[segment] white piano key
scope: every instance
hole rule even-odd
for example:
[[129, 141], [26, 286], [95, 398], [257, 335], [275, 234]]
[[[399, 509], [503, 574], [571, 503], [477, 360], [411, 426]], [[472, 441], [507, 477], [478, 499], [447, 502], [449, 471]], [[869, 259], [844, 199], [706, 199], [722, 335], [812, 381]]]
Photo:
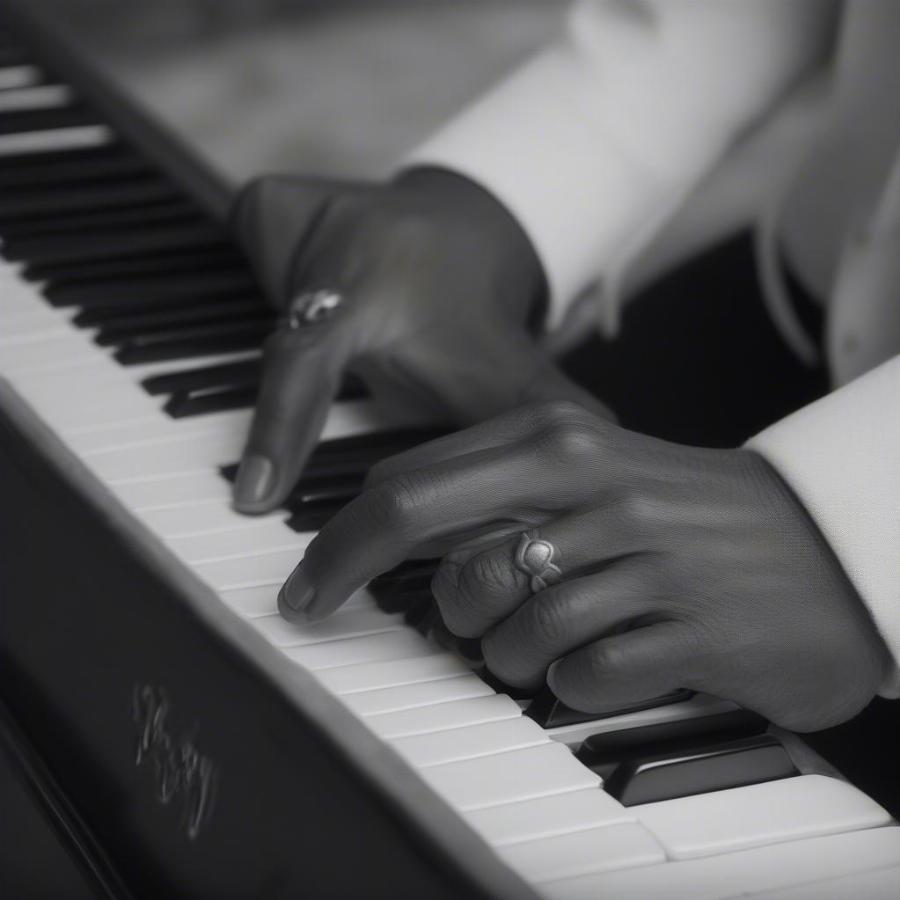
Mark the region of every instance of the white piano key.
[[332, 692], [340, 695], [439, 680], [467, 674], [471, 671], [464, 662], [449, 654], [445, 654], [371, 664], [366, 663], [321, 671], [316, 676]]
[[887, 824], [890, 820], [888, 813], [867, 796], [848, 783], [822, 775], [803, 775], [791, 778], [633, 807], [634, 814], [658, 837], [672, 859], [684, 859], [825, 834], [869, 828]]
[[454, 677], [382, 688], [342, 695], [343, 702], [360, 716], [372, 716], [471, 698], [489, 696], [494, 693], [493, 689], [475, 675], [470, 672]]
[[460, 811], [472, 810], [510, 802], [600, 786], [600, 778], [578, 762], [567, 748], [552, 740], [547, 744], [423, 769], [420, 773], [426, 782]]
[[[223, 533], [232, 531], [242, 532], [260, 527], [267, 528], [278, 523], [283, 530], [288, 530], [285, 524], [288, 514], [282, 510], [262, 517], [249, 517], [234, 511], [226, 501], [226, 492], [231, 489], [220, 479], [225, 490], [214, 499], [197, 501], [188, 505], [143, 509], [139, 511], [142, 521], [157, 534], [172, 541]], [[306, 539], [311, 539], [312, 535], [307, 533]]]
[[861, 898], [861, 900], [895, 900], [900, 894], [900, 866], [891, 868], [859, 873], [828, 881], [818, 881], [806, 885], [753, 895], [754, 900], [847, 900], [847, 898]]
[[438, 651], [417, 633], [407, 628], [377, 634], [305, 646], [284, 648], [283, 652], [310, 670], [314, 670], [359, 663], [419, 656]]
[[465, 817], [469, 824], [493, 846], [511, 844], [615, 824], [622, 824], [636, 821], [633, 813], [604, 791], [595, 788], [507, 804], [469, 812]]
[[517, 718], [521, 716], [521, 708], [507, 695], [494, 695], [443, 703], [367, 717], [364, 721], [368, 727], [385, 739], [393, 739], [413, 735], [447, 730], [502, 719]]
[[219, 596], [227, 606], [245, 618], [255, 618], [259, 616], [265, 616], [277, 613], [277, 597], [281, 584], [280, 580], [278, 583], [219, 591]]
[[268, 584], [278, 581], [283, 582], [298, 563], [300, 558], [294, 549], [260, 553], [252, 557], [221, 560], [209, 563], [200, 563], [193, 567], [195, 572], [210, 585], [219, 590]]
[[179, 538], [171, 538], [166, 542], [180, 558], [192, 565], [226, 559], [244, 557], [267, 551], [282, 550], [295, 550], [299, 562], [313, 535], [294, 532], [285, 523], [283, 514], [266, 520], [245, 519], [246, 527], [223, 531], [217, 531]]
[[597, 872], [641, 866], [653, 866], [664, 862], [666, 858], [663, 849], [650, 833], [638, 823], [604, 826], [496, 848], [498, 855], [510, 866], [532, 883], [538, 883]]
[[45, 109], [70, 106], [73, 100], [73, 92], [67, 85], [42, 85], [38, 86], [4, 91], [0, 96], [0, 114], [16, 111]]
[[[411, 764], [418, 769], [515, 750], [543, 745], [550, 742], [541, 728], [533, 721], [523, 716], [516, 719], [504, 720], [436, 733], [400, 738], [393, 741], [392, 746]], [[472, 675], [458, 679], [450, 679], [440, 684], [449, 685], [472, 678], [474, 688], [482, 680]], [[366, 696], [358, 694], [344, 700]]]
[[190, 472], [137, 481], [108, 485], [126, 507], [140, 514], [155, 510], [184, 510], [197, 503], [219, 499], [226, 508], [230, 502], [231, 486], [216, 471], [206, 471], [201, 473]]
[[355, 609], [339, 611], [327, 619], [307, 625], [300, 625], [289, 622], [278, 614], [252, 619], [252, 625], [273, 645], [281, 647], [299, 647], [329, 641], [334, 641], [396, 630], [403, 625], [403, 615], [388, 615], [373, 607], [369, 609]]
[[40, 70], [33, 66], [29, 65], [22, 65], [20, 66], [11, 66], [0, 69], [0, 91], [15, 90], [37, 84], [41, 79], [41, 75]]
[[25, 373], [65, 369], [96, 358], [97, 350], [86, 337], [71, 329], [68, 333], [50, 336], [38, 341], [32, 341], [21, 344], [13, 344], [0, 348], [0, 372], [9, 377], [15, 378]]
[[38, 154], [52, 151], [102, 146], [111, 143], [114, 137], [110, 129], [102, 125], [87, 125], [50, 130], [0, 135], [0, 157], [23, 154]]
[[[596, 900], [601, 897], [619, 900], [647, 900], [652, 897], [670, 900], [730, 900], [784, 887], [876, 869], [900, 865], [900, 827], [886, 827], [770, 845], [743, 851], [653, 866], [566, 879], [543, 884], [541, 891], [544, 896], [556, 900]], [[863, 893], [840, 897], [854, 896], [868, 900]]]
[[3, 328], [0, 334], [0, 348], [40, 340], [48, 336], [71, 333], [72, 325], [65, 319], [47, 307], [39, 307], [27, 311], [11, 312], [4, 308], [3, 313]]

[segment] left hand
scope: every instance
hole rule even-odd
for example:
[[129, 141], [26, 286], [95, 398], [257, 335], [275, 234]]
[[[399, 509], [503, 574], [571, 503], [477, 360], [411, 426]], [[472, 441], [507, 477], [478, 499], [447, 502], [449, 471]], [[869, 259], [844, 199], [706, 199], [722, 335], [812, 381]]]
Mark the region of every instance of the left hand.
[[[850, 718], [872, 698], [888, 669], [889, 654], [848, 578], [805, 510], [771, 467], [752, 451], [700, 449], [672, 444], [624, 430], [570, 403], [553, 403], [522, 409], [423, 446], [375, 466], [364, 492], [323, 528], [282, 590], [278, 605], [289, 620], [318, 619], [337, 609], [358, 587], [426, 547], [455, 545], [436, 573], [432, 588], [448, 628], [463, 637], [480, 637], [487, 666], [505, 682], [526, 688], [546, 682], [563, 702], [582, 711], [603, 712], [685, 688], [728, 698], [786, 728], [802, 731], [824, 728]], [[561, 580], [534, 593], [528, 577], [514, 563], [522, 532], [552, 544]]]

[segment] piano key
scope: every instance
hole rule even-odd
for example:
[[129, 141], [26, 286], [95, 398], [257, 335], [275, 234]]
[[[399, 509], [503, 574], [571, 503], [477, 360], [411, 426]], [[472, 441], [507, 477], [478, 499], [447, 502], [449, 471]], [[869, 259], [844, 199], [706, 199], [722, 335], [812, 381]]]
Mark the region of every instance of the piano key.
[[366, 663], [321, 671], [318, 675], [319, 680], [333, 693], [343, 695], [380, 689], [434, 681], [470, 674], [468, 667], [448, 654], [444, 654], [372, 664]]
[[177, 189], [170, 183], [159, 177], [145, 177], [114, 185], [55, 189], [49, 188], [44, 191], [7, 191], [0, 203], [0, 223], [9, 222], [67, 213], [148, 206], [173, 200], [178, 198]]
[[369, 716], [364, 720], [368, 727], [386, 740], [434, 732], [443, 732], [451, 729], [473, 726], [480, 723], [521, 717], [521, 709], [514, 701], [504, 695], [492, 694], [486, 696], [460, 700]]
[[276, 581], [284, 581], [299, 561], [298, 553], [292, 549], [281, 549], [258, 554], [249, 558], [227, 559], [206, 563], [199, 563], [193, 566], [195, 572], [212, 586], [219, 590], [272, 583]]
[[732, 900], [738, 896], [746, 897], [765, 891], [827, 878], [835, 878], [900, 864], [900, 828], [876, 828], [861, 831], [800, 840], [696, 859], [589, 875], [548, 882], [543, 885], [544, 896], [557, 900], [596, 900], [602, 896], [618, 900], [644, 900], [664, 897], [668, 900]]
[[831, 880], [820, 880], [807, 884], [754, 895], [759, 900], [845, 900], [849, 897], [865, 898], [865, 900], [892, 900], [896, 898], [900, 881], [900, 866], [887, 869], [861, 872]]
[[[44, 155], [29, 163], [14, 167], [4, 166], [0, 173], [0, 186], [21, 190], [32, 187], [43, 188], [52, 185], [73, 184], [86, 184], [95, 181], [107, 181], [124, 177], [145, 176], [155, 171], [145, 160], [116, 146], [113, 153], [106, 148], [84, 151], [80, 157], [69, 154], [51, 161]], [[5, 95], [0, 95], [1, 104]]]
[[21, 88], [16, 90], [7, 90], [0, 94], [0, 116], [15, 111], [34, 109], [43, 109], [69, 105], [73, 102], [74, 97], [71, 88], [66, 85], [56, 84]]
[[0, 355], [0, 371], [9, 376], [19, 376], [31, 373], [63, 370], [94, 361], [96, 357], [96, 350], [87, 339], [73, 330], [72, 333], [66, 333], [50, 336], [43, 340], [5, 347]]
[[214, 355], [233, 350], [259, 348], [273, 328], [271, 317], [266, 316], [249, 321], [215, 323], [180, 329], [174, 329], [141, 335], [127, 339], [115, 353], [115, 358], [124, 365], [207, 355]]
[[[627, 806], [649, 803], [702, 794], [796, 776], [798, 772], [787, 752], [773, 736], [764, 734], [709, 745], [702, 741], [692, 748], [689, 741], [676, 742], [678, 746], [663, 753], [655, 752], [653, 746], [615, 766], [605, 779], [607, 791]], [[594, 766], [592, 770], [605, 774]]]
[[220, 590], [219, 597], [228, 607], [244, 618], [254, 618], [277, 613], [277, 595], [282, 583], [278, 581], [271, 584], [255, 585], [250, 587]]
[[[162, 255], [155, 253], [148, 255], [106, 260], [89, 260], [82, 262], [64, 262], [27, 265], [22, 273], [26, 279], [41, 281], [51, 281], [55, 284], [81, 283], [87, 281], [181, 272], [234, 272], [239, 270], [235, 254], [220, 248], [178, 251]], [[196, 210], [183, 203], [151, 208], [141, 213], [142, 221], [146, 226], [146, 218], [152, 211], [155, 215], [172, 216], [177, 210], [196, 218]], [[123, 211], [114, 216], [124, 215]]]
[[[101, 324], [96, 332], [95, 341], [99, 346], [116, 346], [132, 340], [165, 332], [171, 335], [192, 333], [195, 329], [217, 324], [234, 323], [252, 324], [259, 321], [266, 321], [270, 330], [274, 327], [274, 317], [257, 303], [222, 297], [218, 306], [167, 305], [172, 298], [166, 298], [166, 307], [153, 312], [140, 312], [130, 316], [121, 316], [114, 320]], [[133, 297], [122, 294], [123, 305], [131, 304]]]
[[419, 772], [428, 784], [459, 810], [464, 811], [582, 789], [600, 787], [600, 779], [576, 761], [567, 748], [555, 742], [543, 745], [431, 767]]
[[401, 628], [392, 631], [314, 645], [284, 648], [282, 652], [312, 671], [333, 667], [369, 662], [417, 657], [436, 650], [417, 634]]
[[472, 811], [466, 815], [466, 821], [494, 847], [611, 825], [633, 822], [635, 818], [631, 812], [602, 790], [589, 789], [544, 797]]
[[665, 853], [653, 836], [637, 822], [604, 826], [496, 848], [498, 855], [528, 880], [538, 884], [552, 880], [605, 871], [657, 865], [665, 861]]
[[764, 844], [881, 826], [890, 823], [890, 815], [870, 798], [847, 783], [827, 776], [811, 774], [689, 797], [631, 807], [639, 820], [658, 837], [672, 859], [684, 859], [734, 851]]
[[[244, 531], [262, 527], [266, 528], [276, 522], [280, 525], [282, 534], [287, 530], [284, 524], [285, 515], [281, 510], [269, 516], [249, 518], [234, 511], [224, 502], [226, 494], [208, 500], [196, 501], [187, 505], [157, 507], [138, 511], [141, 519], [155, 533], [172, 542], [229, 531]], [[297, 533], [288, 532], [295, 540]]]
[[[342, 699], [346, 705], [360, 716], [374, 716], [462, 700], [493, 695], [493, 691], [478, 678], [469, 673], [459, 676], [380, 688], [342, 695]], [[400, 623], [397, 617], [387, 616], [379, 611], [378, 616]], [[452, 732], [440, 732], [447, 735]]]
[[[109, 230], [99, 230], [82, 233], [29, 237], [12, 240], [6, 239], [1, 246], [3, 255], [7, 260], [34, 263], [57, 263], [68, 261], [111, 260], [156, 254], [165, 255], [192, 250], [224, 250], [227, 246], [220, 228], [189, 222], [170, 226], [160, 223], [142, 229], [121, 229], [120, 225], [112, 225]], [[0, 211], [0, 232], [5, 230], [2, 211]], [[154, 207], [147, 207], [149, 213]], [[141, 209], [135, 215], [142, 215]]]
[[112, 132], [105, 125], [88, 125], [84, 126], [68, 127], [50, 131], [41, 131], [12, 134], [0, 134], [0, 160], [8, 156], [34, 155], [49, 152], [57, 151], [63, 148], [71, 149], [100, 146], [109, 143], [112, 139]]
[[252, 624], [272, 645], [284, 648], [296, 648], [381, 634], [396, 631], [400, 624], [399, 620], [388, 617], [371, 608], [356, 606], [341, 611], [324, 621], [307, 625], [290, 623], [278, 614], [253, 618]]
[[183, 560], [192, 565], [226, 559], [244, 557], [269, 550], [296, 549], [299, 559], [311, 539], [311, 535], [302, 536], [286, 528], [282, 516], [277, 516], [268, 520], [250, 519], [245, 527], [222, 531], [215, 530], [180, 538], [171, 538], [167, 542], [171, 549]]
[[230, 487], [213, 473], [208, 471], [182, 473], [138, 481], [127, 481], [107, 485], [126, 507], [140, 514], [153, 510], [170, 509], [186, 509], [197, 503], [218, 500], [225, 508], [230, 500]]
[[211, 414], [224, 411], [250, 408], [255, 406], [258, 394], [258, 386], [251, 387], [211, 390], [203, 392], [176, 394], [167, 399], [163, 407], [164, 412], [177, 419]]
[[0, 68], [15, 67], [21, 67], [31, 62], [28, 52], [20, 47], [9, 44], [0, 45]]
[[205, 300], [236, 298], [242, 299], [251, 312], [265, 313], [274, 319], [274, 313], [256, 297], [253, 283], [245, 273], [230, 271], [207, 272], [170, 272], [135, 275], [125, 278], [109, 278], [52, 284], [44, 289], [43, 294], [54, 307], [79, 306], [85, 309], [100, 307], [111, 309], [140, 305], [147, 307], [155, 300], [168, 300], [171, 307], [177, 299], [182, 302], [174, 309], [165, 309], [160, 312], [158, 321], [164, 324], [168, 321], [178, 321], [177, 314], [194, 305], [199, 305]]
[[18, 65], [0, 66], [0, 91], [15, 90], [34, 86], [44, 79], [39, 69], [34, 66], [27, 65]]
[[[105, 263], [122, 260], [123, 254], [109, 258], [105, 257], [106, 248], [90, 239], [95, 235], [102, 241], [104, 236], [130, 234], [134, 236], [152, 226], [184, 227], [197, 226], [198, 214], [195, 204], [179, 199], [142, 207], [105, 210], [98, 212], [69, 213], [49, 218], [19, 220], [14, 222], [0, 220], [0, 243], [7, 255], [35, 261], [25, 270], [29, 280], [47, 280], [57, 274], [64, 278], [69, 271], [74, 275], [91, 264], [95, 258]], [[75, 243], [76, 249], [60, 246], [59, 239], [66, 236]], [[100, 249], [100, 253], [93, 252], [83, 257], [78, 256], [79, 251], [84, 253], [87, 248]], [[46, 241], [57, 238], [57, 243], [47, 247]], [[220, 246], [216, 248], [221, 254], [225, 248]]]
[[[523, 717], [481, 724], [465, 728], [395, 739], [392, 743], [393, 748], [411, 764], [418, 769], [459, 761], [549, 744], [550, 740], [534, 722]], [[463, 689], [467, 686], [474, 690], [487, 687], [477, 677], [470, 675], [438, 683], [447, 688]], [[364, 699], [365, 694], [355, 694], [344, 701]]]
[[207, 366], [174, 373], [166, 373], [143, 380], [142, 385], [147, 392], [153, 395], [168, 394], [225, 386], [233, 387], [250, 385], [257, 386], [262, 372], [262, 361], [260, 356], [249, 360], [237, 363]]
[[569, 708], [555, 697], [548, 687], [539, 691], [525, 713], [546, 728], [552, 728], [576, 725], [609, 717], [622, 715], [653, 707], [682, 702], [690, 698], [692, 692], [683, 690], [674, 691], [666, 695], [633, 704], [618, 710], [609, 711], [601, 714], [583, 712]]
[[39, 108], [4, 111], [0, 115], [0, 136], [52, 131], [74, 127], [95, 126], [100, 124], [97, 115], [81, 103], [75, 102], [67, 105], [51, 108]]

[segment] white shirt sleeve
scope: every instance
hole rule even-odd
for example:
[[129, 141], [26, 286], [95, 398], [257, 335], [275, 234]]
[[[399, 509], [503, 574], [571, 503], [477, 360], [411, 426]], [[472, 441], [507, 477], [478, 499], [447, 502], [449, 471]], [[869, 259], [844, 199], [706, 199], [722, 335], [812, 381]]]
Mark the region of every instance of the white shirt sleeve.
[[568, 18], [565, 35], [449, 123], [405, 160], [402, 166], [435, 165], [461, 173], [489, 190], [512, 212], [528, 234], [549, 278], [553, 322], [580, 292], [647, 242], [741, 131], [762, 115], [822, 48], [830, 20], [831, 0], [593, 0], [576, 4]]
[[763, 455], [789, 483], [823, 533], [868, 608], [896, 663], [881, 689], [882, 696], [900, 697], [900, 564], [900, 355], [865, 375], [777, 423], [750, 440], [746, 446]]

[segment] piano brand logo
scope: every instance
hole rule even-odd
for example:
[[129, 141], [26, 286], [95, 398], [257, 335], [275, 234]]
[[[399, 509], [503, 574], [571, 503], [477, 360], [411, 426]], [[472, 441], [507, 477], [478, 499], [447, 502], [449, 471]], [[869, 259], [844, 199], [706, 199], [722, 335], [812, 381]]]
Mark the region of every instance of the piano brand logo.
[[198, 751], [191, 736], [176, 737], [172, 734], [169, 722], [171, 705], [165, 689], [159, 686], [135, 684], [134, 688], [132, 716], [138, 732], [135, 764], [139, 768], [149, 768], [153, 773], [156, 797], [162, 805], [176, 804], [180, 807], [182, 828], [189, 839], [194, 840], [211, 815], [214, 797], [217, 772], [212, 760]]

